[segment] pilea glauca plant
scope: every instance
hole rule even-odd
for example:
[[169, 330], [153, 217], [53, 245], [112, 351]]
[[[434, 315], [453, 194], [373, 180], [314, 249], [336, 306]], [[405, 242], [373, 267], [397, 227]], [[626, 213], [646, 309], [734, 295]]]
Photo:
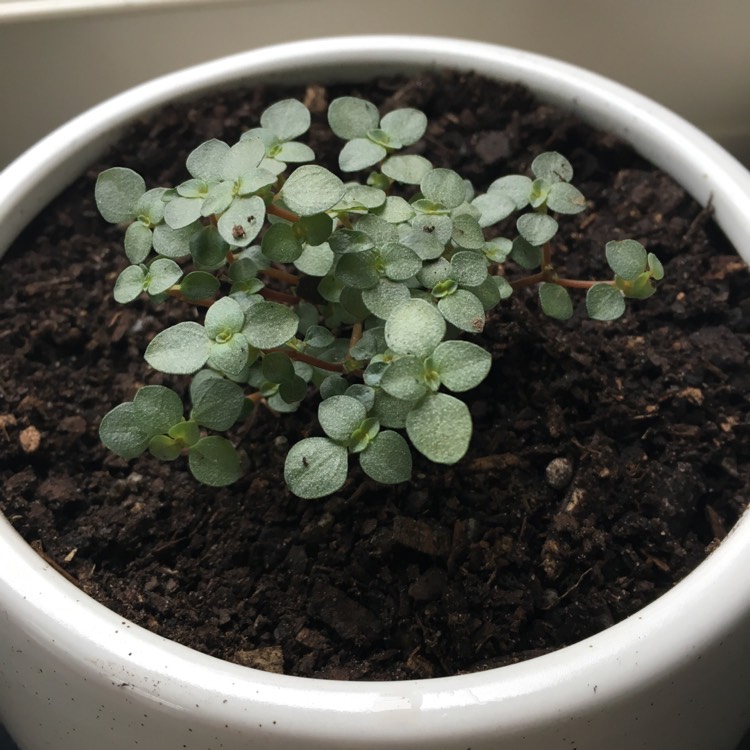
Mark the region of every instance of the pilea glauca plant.
[[[157, 302], [176, 301], [206, 310], [202, 324], [188, 319], [159, 332], [146, 347], [145, 362], [165, 374], [192, 375], [189, 412], [177, 392], [160, 385], [147, 385], [104, 417], [99, 431], [104, 445], [128, 460], [146, 451], [165, 461], [187, 454], [190, 470], [199, 481], [215, 487], [230, 484], [242, 475], [247, 461], [229, 438], [219, 435], [263, 406], [279, 414], [294, 411], [308, 397], [318, 398], [319, 436], [305, 438], [289, 449], [283, 474], [291, 491], [304, 498], [322, 497], [343, 487], [351, 458], [377, 483], [397, 483], [409, 480], [413, 464], [409, 443], [433, 462], [452, 465], [465, 455], [473, 430], [469, 409], [456, 395], [476, 387], [490, 372], [491, 355], [470, 338], [482, 331], [487, 313], [521, 286], [538, 285], [541, 310], [554, 318], [567, 319], [574, 313], [569, 288], [586, 289], [585, 304], [590, 318], [610, 321], [625, 312], [625, 299], [650, 297], [663, 272], [659, 261], [634, 240], [608, 242], [604, 251], [614, 278], [596, 282], [559, 278], [552, 260], [559, 215], [583, 212], [586, 198], [571, 183], [573, 168], [559, 153], [541, 153], [531, 163], [531, 175], [505, 175], [478, 195], [467, 179], [407, 149], [424, 136], [428, 120], [422, 112], [407, 107], [381, 115], [371, 102], [346, 96], [331, 102], [327, 117], [331, 131], [344, 142], [339, 157], [339, 174], [365, 173], [362, 181], [342, 177], [315, 163], [312, 148], [296, 140], [310, 129], [311, 115], [301, 102], [289, 99], [274, 104], [260, 117], [260, 127], [248, 131], [232, 146], [215, 139], [198, 146], [186, 159], [189, 179], [173, 188], [147, 188], [141, 176], [126, 168], [111, 168], [99, 176], [94, 197], [105, 221], [127, 225], [123, 241], [129, 264], [115, 282], [114, 299], [125, 304], [145, 293]], [[530, 274], [515, 281], [508, 281], [502, 267], [508, 257]], [[492, 226], [512, 226], [515, 214], [515, 237], [494, 236]]]

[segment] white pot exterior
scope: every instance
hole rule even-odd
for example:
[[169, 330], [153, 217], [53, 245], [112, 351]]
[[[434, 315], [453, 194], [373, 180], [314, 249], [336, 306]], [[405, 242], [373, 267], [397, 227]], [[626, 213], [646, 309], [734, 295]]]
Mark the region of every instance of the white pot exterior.
[[[672, 590], [628, 620], [573, 646], [520, 664], [466, 676], [392, 683], [342, 683], [268, 674], [205, 656], [148, 632], [108, 611], [48, 567], [4, 520], [0, 518], [0, 719], [24, 750], [172, 749], [209, 750], [428, 750], [734, 750], [750, 720], [750, 514], [746, 514], [715, 553]], [[343, 71], [351, 79], [433, 66], [470, 69], [497, 79], [523, 82], [539, 95], [632, 142], [639, 151], [678, 180], [704, 205], [711, 195], [717, 221], [747, 261], [750, 257], [750, 174], [715, 143], [655, 103], [605, 79], [575, 67], [507, 48], [449, 39], [362, 36], [294, 43], [252, 51], [167, 76], [105, 102], [47, 137], [0, 174], [0, 255], [36, 212], [90, 163], [130, 120], [169, 101], [240, 81], [341, 80]]]

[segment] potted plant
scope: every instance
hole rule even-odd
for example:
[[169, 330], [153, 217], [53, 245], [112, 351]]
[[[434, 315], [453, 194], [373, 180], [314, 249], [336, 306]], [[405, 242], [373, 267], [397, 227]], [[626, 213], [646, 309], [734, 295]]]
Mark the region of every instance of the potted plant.
[[[53, 570], [6, 523], [0, 540], [7, 565], [2, 581], [3, 610], [7, 613], [3, 648], [2, 717], [23, 746], [101, 747], [103, 733], [117, 746], [242, 747], [253, 741], [269, 748], [344, 747], [516, 748], [581, 747], [732, 747], [747, 723], [749, 706], [741, 687], [748, 672], [747, 646], [750, 597], [738, 570], [747, 554], [749, 529], [746, 516], [711, 556], [683, 582], [633, 617], [587, 640], [527, 662], [469, 675], [393, 683], [337, 683], [264, 673], [213, 659], [144, 631], [92, 601]], [[748, 233], [750, 182], [746, 171], [706, 138], [653, 103], [596, 76], [531, 55], [485, 45], [432, 39], [362, 37], [346, 40], [310, 42], [257, 51], [161, 79], [134, 92], [104, 104], [42, 142], [2, 175], [3, 245], [132, 118], [172, 98], [177, 90], [183, 97], [235, 81], [279, 78], [330, 79], [346, 60], [348, 77], [372, 77], [372, 63], [382, 73], [442, 65], [526, 84], [544, 100], [574, 104], [581, 117], [631, 140], [642, 154], [664, 168], [704, 204], [711, 196], [717, 222], [739, 249]]]

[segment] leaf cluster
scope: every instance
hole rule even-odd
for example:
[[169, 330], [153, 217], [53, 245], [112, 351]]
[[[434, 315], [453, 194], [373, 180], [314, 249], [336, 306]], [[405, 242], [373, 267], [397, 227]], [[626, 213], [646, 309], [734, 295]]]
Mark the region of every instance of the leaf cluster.
[[[105, 445], [128, 460], [145, 451], [167, 461], [184, 454], [196, 479], [216, 487], [237, 480], [246, 461], [228, 438], [209, 433], [226, 431], [262, 404], [278, 413], [295, 411], [306, 397], [319, 393], [320, 436], [306, 438], [292, 447], [286, 459], [285, 480], [294, 494], [311, 499], [335, 492], [345, 483], [351, 458], [375, 481], [388, 484], [409, 480], [412, 468], [410, 445], [435, 463], [453, 464], [465, 455], [473, 429], [468, 407], [454, 395], [474, 388], [490, 373], [491, 354], [467, 338], [484, 330], [486, 314], [519, 287], [538, 283], [542, 311], [561, 320], [574, 314], [567, 281], [558, 277], [551, 256], [560, 217], [584, 211], [587, 199], [571, 184], [573, 169], [565, 157], [554, 152], [540, 154], [531, 163], [531, 175], [500, 176], [482, 195], [457, 172], [435, 165], [412, 148], [427, 131], [426, 115], [409, 107], [381, 115], [372, 103], [351, 96], [332, 101], [327, 114], [328, 126], [343, 142], [337, 175], [316, 162], [312, 148], [297, 140], [308, 131], [312, 118], [303, 104], [290, 98], [272, 105], [235, 145], [212, 139], [193, 150], [185, 163], [190, 178], [175, 187], [148, 188], [141, 176], [117, 166], [99, 175], [94, 197], [105, 220], [125, 226], [124, 245], [129, 264], [115, 281], [115, 299], [126, 304], [145, 294], [159, 304], [171, 299], [207, 308], [202, 323], [191, 318], [159, 332], [148, 345], [144, 358], [152, 368], [168, 374], [192, 376], [189, 418], [176, 392], [162, 386], [146, 386], [103, 418], [99, 432]], [[664, 271], [656, 258], [634, 240], [609, 243], [604, 251], [614, 279], [589, 284], [585, 305], [591, 317], [608, 321], [624, 313], [624, 299], [649, 297]], [[510, 283], [502, 267], [508, 258], [531, 275]], [[516, 229], [511, 238], [500, 235], [497, 227]]]

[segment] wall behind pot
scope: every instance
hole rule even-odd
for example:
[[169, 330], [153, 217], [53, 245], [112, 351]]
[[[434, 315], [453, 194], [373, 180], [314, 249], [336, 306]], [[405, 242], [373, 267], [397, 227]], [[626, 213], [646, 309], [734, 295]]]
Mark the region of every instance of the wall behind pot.
[[653, 97], [702, 128], [750, 165], [750, 50], [745, 34], [750, 25], [750, 4], [745, 0], [679, 0], [612, 2], [605, 0], [541, 0], [533, 4], [523, 0], [213, 0], [209, 3], [183, 0], [0, 0], [0, 96], [4, 104], [0, 168], [55, 126], [106, 97], [153, 76], [219, 56], [267, 44], [324, 35], [362, 33], [413, 33], [447, 35], [515, 46], [566, 60], [600, 72]]

